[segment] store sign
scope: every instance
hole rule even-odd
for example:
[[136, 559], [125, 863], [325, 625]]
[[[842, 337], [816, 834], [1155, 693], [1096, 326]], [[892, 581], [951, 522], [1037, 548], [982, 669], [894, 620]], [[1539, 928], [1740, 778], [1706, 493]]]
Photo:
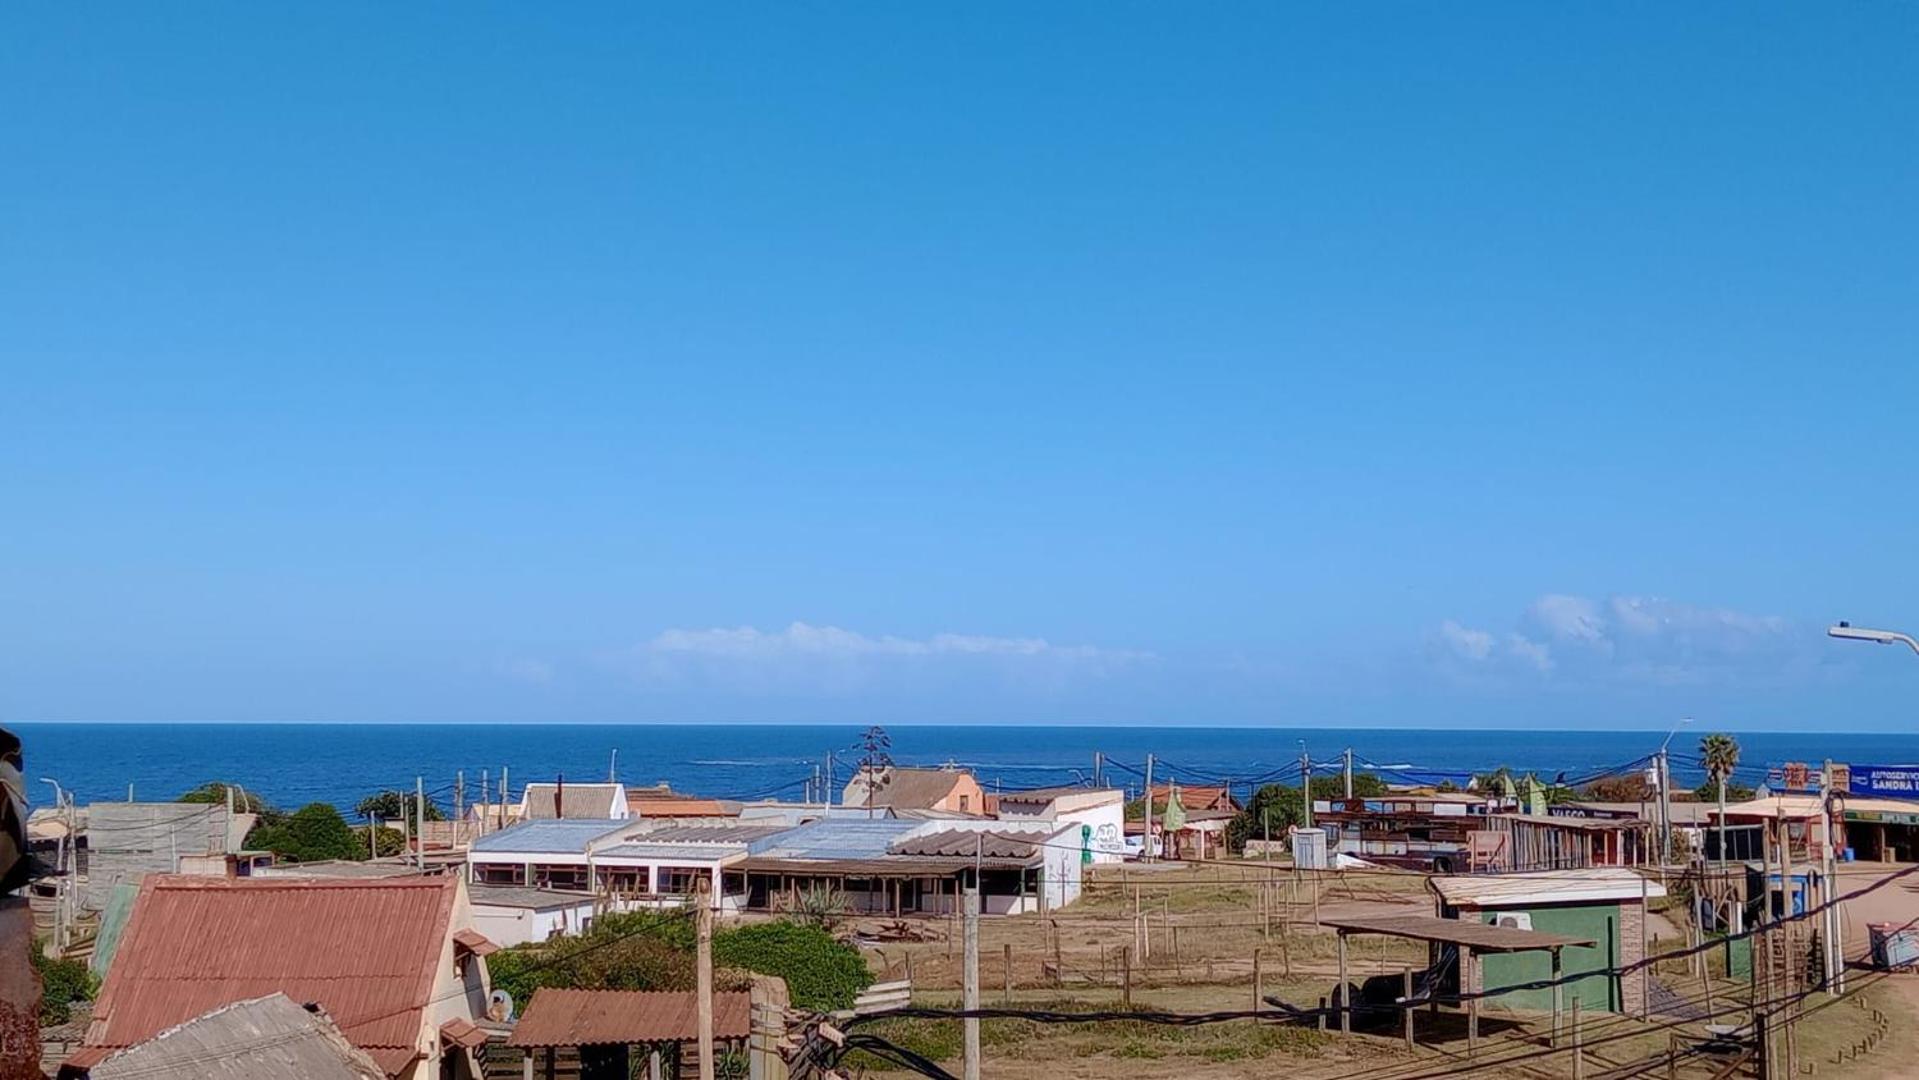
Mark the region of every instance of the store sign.
[[1855, 765], [1850, 766], [1850, 792], [1855, 795], [1910, 799], [1919, 799], [1919, 765]]

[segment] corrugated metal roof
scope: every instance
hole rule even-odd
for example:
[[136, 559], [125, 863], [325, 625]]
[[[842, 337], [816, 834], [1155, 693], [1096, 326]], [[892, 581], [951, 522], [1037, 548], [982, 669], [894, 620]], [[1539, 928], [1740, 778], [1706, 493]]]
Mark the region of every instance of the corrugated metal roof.
[[387, 1073], [372, 1057], [352, 1046], [324, 1013], [316, 1014], [278, 993], [217, 1008], [128, 1049], [111, 1053], [88, 1069], [92, 1080], [364, 1080], [383, 1080]]
[[923, 822], [885, 818], [867, 819], [828, 818], [813, 821], [751, 843], [748, 849], [752, 854], [791, 859], [867, 859], [884, 857], [894, 841], [907, 833], [925, 827]]
[[411, 1061], [445, 942], [460, 881], [453, 877], [361, 881], [191, 878], [155, 875], [146, 880], [95, 1007], [85, 1043], [95, 1046], [128, 1046], [222, 1005], [281, 992], [294, 1000], [323, 1005], [349, 1040], [382, 1061], [403, 1051]]
[[[693, 992], [592, 990], [541, 988], [534, 995], [507, 1042], [507, 1046], [533, 1048], [692, 1040], [697, 1038], [697, 998]], [[734, 991], [714, 993], [714, 1036], [721, 1039], [744, 1039], [749, 1035], [750, 993]]]
[[527, 821], [477, 839], [471, 849], [475, 854], [488, 852], [584, 855], [593, 840], [633, 826], [631, 822], [604, 820], [568, 820]]
[[1431, 878], [1429, 885], [1446, 904], [1467, 907], [1509, 907], [1541, 904], [1619, 901], [1665, 897], [1665, 887], [1624, 867], [1595, 867], [1590, 868], [1494, 875], [1475, 875]]
[[[621, 817], [626, 813], [625, 786], [615, 783], [564, 784], [530, 783], [525, 786], [522, 800], [528, 819], [587, 819], [610, 820], [616, 816], [616, 806]], [[556, 793], [561, 801], [556, 814], [555, 798]]]
[[712, 822], [672, 822], [627, 829], [623, 836], [634, 842], [665, 843], [743, 844], [785, 831], [793, 826], [783, 823], [743, 822], [735, 818]]
[[603, 849], [595, 853], [596, 860], [625, 858], [629, 859], [706, 862], [717, 861], [744, 854], [746, 848], [745, 844], [732, 845], [659, 844], [643, 843], [626, 843]]
[[949, 829], [922, 835], [911, 836], [895, 841], [889, 849], [891, 854], [903, 856], [943, 856], [954, 857], [976, 855], [1005, 859], [1028, 859], [1040, 850], [1041, 836], [994, 832], [978, 829]]

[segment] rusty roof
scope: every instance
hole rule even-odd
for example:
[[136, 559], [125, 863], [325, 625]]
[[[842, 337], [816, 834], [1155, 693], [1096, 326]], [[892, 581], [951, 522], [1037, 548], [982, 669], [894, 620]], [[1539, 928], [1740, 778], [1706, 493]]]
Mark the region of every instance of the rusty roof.
[[347, 1038], [392, 1072], [413, 1059], [450, 924], [460, 879], [453, 877], [380, 879], [232, 879], [153, 875], [143, 884], [94, 1010], [85, 1042], [90, 1046], [126, 1047], [223, 1005], [280, 992], [297, 1002], [321, 1004]]
[[891, 845], [889, 854], [905, 856], [988, 856], [998, 859], [1028, 860], [1039, 852], [1045, 838], [1008, 832], [995, 832], [984, 830], [948, 829], [900, 839]]
[[[697, 1038], [697, 995], [688, 991], [632, 991], [547, 988], [537, 990], [506, 1044], [511, 1047], [533, 1048], [691, 1040]], [[743, 1039], [749, 1035], [750, 993], [742, 991], [714, 993], [714, 1036], [721, 1039]]]

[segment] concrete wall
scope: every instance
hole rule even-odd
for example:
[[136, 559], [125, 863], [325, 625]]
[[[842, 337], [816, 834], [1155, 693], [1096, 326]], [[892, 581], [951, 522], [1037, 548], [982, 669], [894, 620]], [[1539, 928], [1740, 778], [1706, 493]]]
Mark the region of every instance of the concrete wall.
[[181, 856], [227, 852], [230, 816], [224, 804], [164, 803], [100, 803], [88, 806], [87, 840], [89, 851], [88, 879], [81, 903], [90, 910], [99, 910], [118, 884], [136, 884], [148, 873], [177, 873]]
[[592, 904], [588, 902], [576, 906], [539, 910], [481, 903], [473, 905], [474, 928], [490, 940], [503, 947], [547, 941], [556, 934], [580, 934], [592, 915]]

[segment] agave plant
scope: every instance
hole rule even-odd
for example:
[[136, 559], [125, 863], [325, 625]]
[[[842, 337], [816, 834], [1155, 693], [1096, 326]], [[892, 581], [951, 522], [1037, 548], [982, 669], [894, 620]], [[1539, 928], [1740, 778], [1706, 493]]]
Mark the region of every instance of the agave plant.
[[782, 912], [793, 921], [830, 931], [848, 915], [848, 906], [843, 891], [831, 886], [808, 887], [786, 900], [781, 906]]

